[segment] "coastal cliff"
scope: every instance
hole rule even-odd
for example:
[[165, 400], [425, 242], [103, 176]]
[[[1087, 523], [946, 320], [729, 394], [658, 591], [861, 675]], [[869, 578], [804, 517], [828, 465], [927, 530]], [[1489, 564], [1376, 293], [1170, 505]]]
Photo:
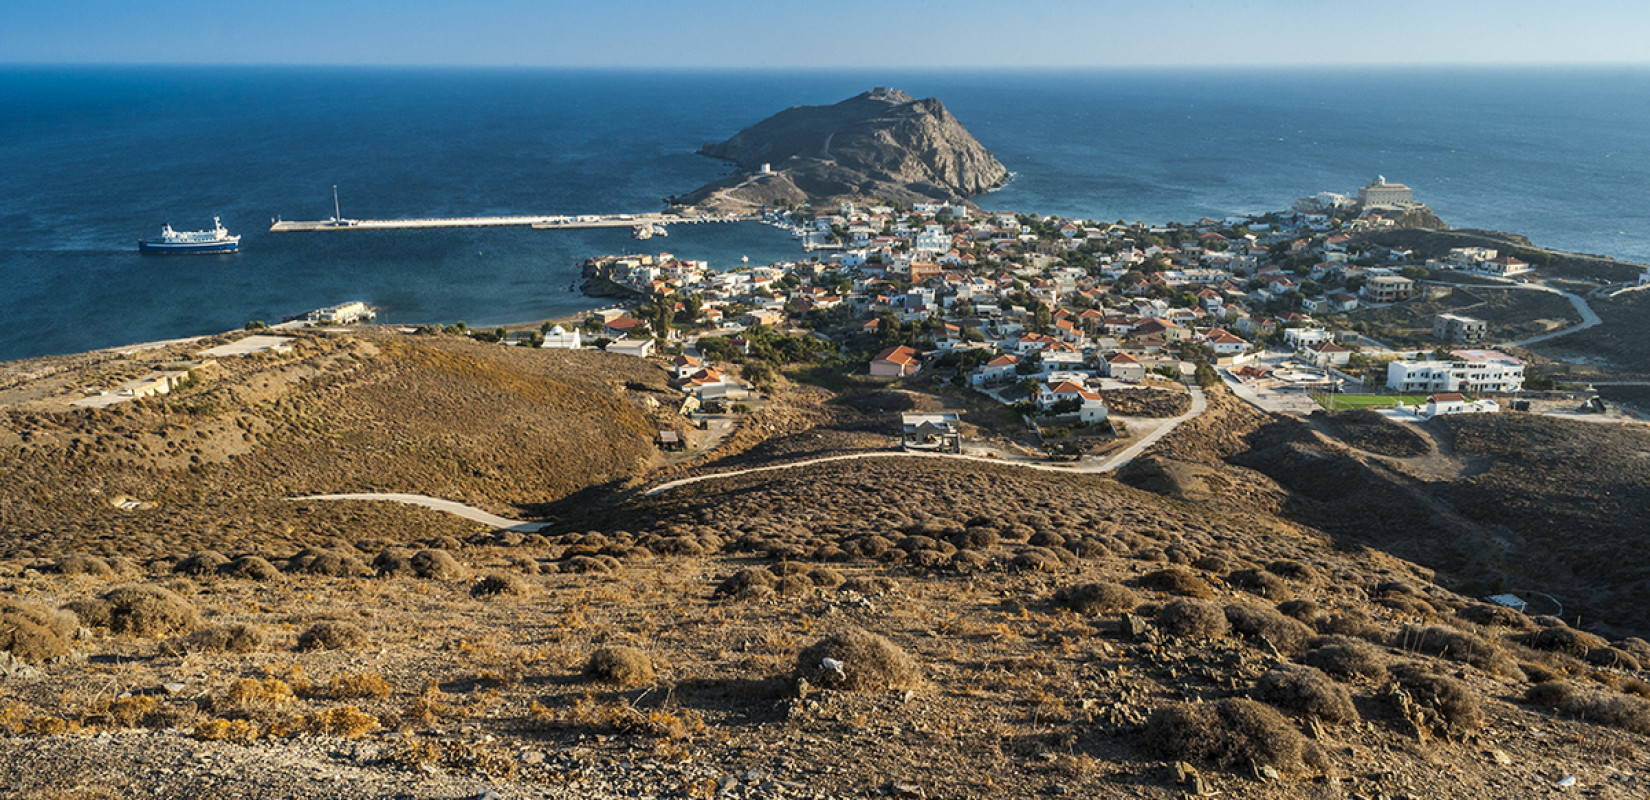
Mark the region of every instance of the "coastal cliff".
[[901, 91], [879, 88], [829, 106], [799, 106], [782, 111], [722, 142], [707, 143], [698, 152], [736, 164], [740, 171], [676, 200], [676, 205], [714, 211], [746, 210], [762, 205], [880, 201], [952, 203], [999, 187], [1009, 178], [1007, 169], [962, 126], [936, 98], [918, 100]]

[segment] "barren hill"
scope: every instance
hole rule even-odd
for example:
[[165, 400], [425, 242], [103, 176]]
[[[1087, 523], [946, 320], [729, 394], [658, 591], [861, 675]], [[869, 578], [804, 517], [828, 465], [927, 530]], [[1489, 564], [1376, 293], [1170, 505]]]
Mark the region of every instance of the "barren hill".
[[[917, 100], [901, 91], [878, 88], [830, 106], [800, 106], [787, 109], [721, 142], [705, 144], [700, 153], [735, 163], [741, 171], [676, 200], [678, 205], [720, 210], [743, 210], [783, 202], [824, 205], [843, 201], [960, 202], [1001, 185], [1008, 177], [1007, 170], [934, 98]], [[764, 164], [772, 166], [769, 174], [760, 171]]]
[[[1371, 547], [1433, 568], [1454, 587], [1479, 595], [1508, 590], [1528, 597], [1545, 613], [1556, 613], [1561, 603], [1565, 618], [1622, 635], [1650, 635], [1650, 617], [1635, 610], [1650, 604], [1650, 561], [1639, 516], [1650, 500], [1650, 426], [1601, 424], [1514, 413], [1445, 417], [1418, 426], [1391, 422], [1366, 412], [1336, 412], [1309, 423], [1263, 416], [1221, 392], [1212, 412], [1154, 449], [1166, 466], [1137, 465], [1123, 476], [1128, 482], [1173, 496], [1270, 508], [1282, 493], [1281, 514], [1329, 533], [1346, 546]], [[1212, 482], [1227, 491], [1196, 493], [1200, 484]]]
[[[593, 352], [543, 352], [482, 345], [455, 336], [380, 336], [300, 337], [292, 355], [226, 359], [196, 371], [195, 385], [167, 396], [134, 400], [99, 410], [69, 410], [61, 393], [0, 408], [0, 452], [12, 490], [0, 497], [0, 555], [44, 555], [72, 548], [110, 554], [157, 553], [171, 547], [251, 547], [321, 535], [346, 535], [393, 523], [466, 531], [444, 515], [377, 504], [295, 504], [288, 497], [327, 493], [412, 492], [459, 500], [508, 516], [594, 484], [628, 479], [648, 470], [657, 457], [652, 442], [659, 424], [686, 427], [676, 415], [656, 419], [645, 399], [673, 400], [663, 368], [640, 360]], [[76, 369], [78, 386], [108, 386], [205, 347], [105, 359]], [[26, 382], [13, 390], [14, 397], [33, 391]]]
[[[1457, 533], [1521, 532], [1533, 558], [1591, 519], [1643, 507], [1641, 468], [1626, 459], [1641, 441], [1515, 419], [1498, 428], [1462, 418], [1407, 438], [1362, 415], [1293, 424], [1262, 416], [1215, 388], [1207, 412], [1159, 442], [1153, 462], [1129, 477], [1161, 495], [1100, 477], [1026, 470], [1010, 464], [876, 457], [718, 477], [646, 496], [633, 489], [658, 480], [646, 438], [676, 412], [646, 402], [663, 391], [662, 369], [640, 359], [527, 351], [436, 336], [305, 336], [292, 353], [226, 363], [168, 399], [128, 402], [108, 411], [49, 411], [78, 385], [103, 384], [144, 367], [121, 358], [16, 366], [0, 385], [8, 476], [0, 500], [7, 549], [0, 570], [0, 783], [18, 798], [282, 798], [338, 796], [553, 798], [685, 797], [1518, 797], [1575, 789], [1595, 797], [1635, 796], [1650, 735], [1650, 642], [1482, 603], [1391, 552], [1415, 548], [1418, 560], [1478, 546]], [[877, 417], [816, 387], [742, 428], [739, 467], [873, 445]], [[553, 522], [542, 532], [485, 531], [430, 514], [278, 500], [288, 493], [363, 489], [426, 491], [503, 509], [531, 502]], [[1633, 581], [1630, 546], [1599, 545], [1597, 581]], [[1482, 511], [1521, 492], [1553, 502], [1575, 500], [1544, 518], [1536, 504]]]

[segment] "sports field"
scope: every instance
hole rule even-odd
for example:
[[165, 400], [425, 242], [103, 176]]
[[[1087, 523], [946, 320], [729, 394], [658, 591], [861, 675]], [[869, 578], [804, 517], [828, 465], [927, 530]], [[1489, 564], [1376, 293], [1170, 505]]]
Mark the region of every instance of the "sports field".
[[1331, 394], [1317, 394], [1312, 397], [1321, 405], [1330, 410], [1347, 410], [1380, 407], [1392, 407], [1401, 402], [1407, 405], [1420, 405], [1426, 402], [1426, 396], [1408, 395]]

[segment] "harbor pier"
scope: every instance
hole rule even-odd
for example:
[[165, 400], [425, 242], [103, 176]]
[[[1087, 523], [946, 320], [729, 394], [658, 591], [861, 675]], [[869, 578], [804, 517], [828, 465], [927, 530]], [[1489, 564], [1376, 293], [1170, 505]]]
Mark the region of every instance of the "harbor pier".
[[386, 230], [525, 226], [539, 230], [614, 228], [651, 229], [655, 226], [748, 221], [760, 220], [760, 215], [683, 215], [671, 213], [649, 214], [503, 216], [382, 220], [338, 218], [318, 221], [298, 221], [276, 220], [270, 227], [271, 232], [303, 232], [369, 230]]

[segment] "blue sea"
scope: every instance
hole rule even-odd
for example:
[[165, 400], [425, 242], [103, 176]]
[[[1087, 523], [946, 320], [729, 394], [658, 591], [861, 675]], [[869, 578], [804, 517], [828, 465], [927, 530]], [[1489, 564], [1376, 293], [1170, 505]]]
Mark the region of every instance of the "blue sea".
[[[676, 226], [668, 238], [637, 243], [624, 231], [440, 230], [269, 234], [271, 219], [326, 219], [336, 184], [345, 216], [363, 218], [644, 212], [729, 171], [694, 151], [790, 105], [831, 103], [882, 84], [940, 99], [1016, 175], [1010, 185], [978, 200], [985, 208], [1161, 223], [1277, 209], [1318, 190], [1352, 192], [1378, 174], [1408, 185], [1451, 225], [1522, 232], [1543, 245], [1650, 262], [1650, 70], [1596, 68], [1231, 71], [691, 72], [228, 67], [3, 67], [0, 78], [0, 361], [214, 332], [357, 298], [380, 307], [383, 322], [499, 324], [573, 313], [596, 305], [570, 289], [582, 258], [601, 253], [664, 251], [726, 267], [799, 257], [788, 235], [760, 224]], [[134, 243], [168, 223], [180, 230], [208, 229], [215, 214], [244, 239], [238, 255], [140, 257]]]

